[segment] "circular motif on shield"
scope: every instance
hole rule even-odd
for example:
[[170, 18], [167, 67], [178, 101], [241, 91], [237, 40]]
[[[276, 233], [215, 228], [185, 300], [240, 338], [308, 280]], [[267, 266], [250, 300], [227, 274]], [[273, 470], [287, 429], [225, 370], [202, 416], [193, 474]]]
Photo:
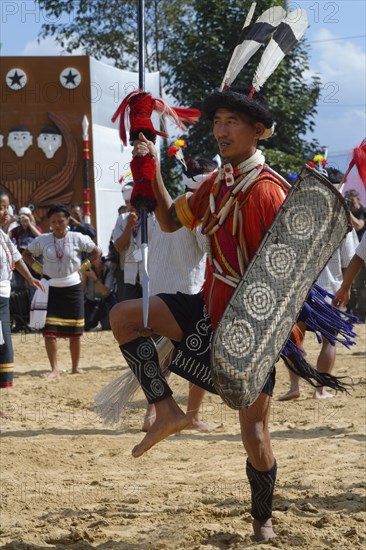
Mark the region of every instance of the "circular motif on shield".
[[292, 207], [288, 209], [284, 217], [284, 221], [288, 231], [294, 239], [303, 241], [308, 240], [312, 237], [315, 231], [315, 225], [314, 216], [311, 208], [307, 208], [304, 206], [297, 206]]
[[294, 270], [296, 262], [296, 254], [293, 248], [284, 244], [274, 244], [269, 246], [266, 252], [265, 257], [266, 266], [267, 270], [272, 277], [277, 280], [285, 280], [291, 275]]
[[311, 197], [312, 206], [311, 207], [312, 211], [316, 208], [321, 223], [318, 222], [317, 235], [321, 235], [323, 233], [329, 231], [329, 225], [332, 223], [332, 219], [334, 215], [334, 208], [335, 204], [338, 200], [331, 190], [321, 184], [316, 185], [312, 185], [308, 187], [308, 191]]
[[270, 316], [274, 309], [276, 301], [273, 289], [269, 285], [259, 282], [251, 284], [247, 287], [243, 295], [243, 304], [249, 314], [254, 318], [258, 320], [262, 320], [267, 318]]
[[254, 332], [250, 324], [246, 321], [238, 319], [233, 322], [228, 322], [224, 330], [221, 339], [224, 348], [231, 356], [243, 358], [249, 354], [253, 350], [255, 343], [255, 337]]

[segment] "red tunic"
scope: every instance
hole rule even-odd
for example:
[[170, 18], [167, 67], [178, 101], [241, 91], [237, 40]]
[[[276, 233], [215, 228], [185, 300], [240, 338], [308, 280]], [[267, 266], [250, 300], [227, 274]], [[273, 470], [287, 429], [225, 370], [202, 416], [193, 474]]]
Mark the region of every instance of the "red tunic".
[[[233, 208], [220, 229], [210, 237], [211, 243], [212, 255], [220, 265], [224, 274], [240, 277], [240, 272], [237, 251], [237, 244], [247, 252], [247, 266], [257, 251], [267, 231], [271, 225], [287, 194], [287, 187], [271, 173], [264, 169], [244, 193], [239, 193], [239, 205], [242, 216], [242, 221], [236, 234], [236, 238], [232, 235], [233, 223]], [[224, 282], [214, 277], [215, 266], [207, 262], [207, 270], [206, 277], [203, 287], [203, 297], [214, 328], [216, 327], [235, 289]], [[189, 199], [189, 203], [196, 220], [202, 218], [209, 202], [209, 195], [215, 177], [207, 181], [205, 187], [197, 190]], [[216, 208], [229, 188], [224, 182], [216, 199]]]

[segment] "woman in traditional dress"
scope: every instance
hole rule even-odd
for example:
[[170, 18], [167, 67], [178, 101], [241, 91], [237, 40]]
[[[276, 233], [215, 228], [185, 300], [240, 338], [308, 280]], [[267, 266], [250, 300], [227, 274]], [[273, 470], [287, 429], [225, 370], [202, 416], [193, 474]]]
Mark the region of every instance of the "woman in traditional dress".
[[69, 338], [72, 364], [72, 374], [77, 374], [81, 372], [79, 368], [80, 352], [80, 339], [84, 331], [84, 295], [80, 275], [83, 261], [88, 253], [91, 261], [101, 255], [101, 251], [88, 235], [69, 231], [68, 227], [70, 215], [68, 208], [63, 205], [54, 205], [49, 209], [47, 216], [49, 220], [51, 233], [41, 235], [31, 242], [23, 254], [25, 261], [34, 269], [40, 271], [40, 265], [36, 262], [35, 258], [42, 256], [42, 269], [43, 276], [48, 282], [49, 292], [47, 305], [43, 307], [46, 312], [43, 334], [45, 341], [45, 346], [52, 371], [48, 377], [52, 378], [59, 377], [59, 370], [57, 356], [57, 338]]
[[[9, 303], [11, 288], [11, 277], [15, 268], [33, 288], [43, 289], [42, 283], [33, 277], [22, 259], [21, 255], [6, 233], [0, 228], [0, 388], [10, 388], [13, 384], [13, 373], [14, 369], [13, 360], [13, 350], [11, 337]], [[9, 196], [4, 192], [0, 190], [0, 226], [6, 223], [8, 215], [9, 205]], [[7, 417], [1, 407], [0, 412], [0, 417]]]

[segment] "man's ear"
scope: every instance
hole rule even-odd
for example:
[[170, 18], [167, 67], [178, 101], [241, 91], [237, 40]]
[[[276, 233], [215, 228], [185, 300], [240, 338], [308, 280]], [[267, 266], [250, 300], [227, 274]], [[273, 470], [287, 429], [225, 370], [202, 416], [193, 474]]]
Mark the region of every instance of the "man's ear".
[[262, 122], [259, 122], [255, 123], [255, 135], [256, 139], [260, 139], [260, 138], [263, 134], [264, 133], [266, 128]]

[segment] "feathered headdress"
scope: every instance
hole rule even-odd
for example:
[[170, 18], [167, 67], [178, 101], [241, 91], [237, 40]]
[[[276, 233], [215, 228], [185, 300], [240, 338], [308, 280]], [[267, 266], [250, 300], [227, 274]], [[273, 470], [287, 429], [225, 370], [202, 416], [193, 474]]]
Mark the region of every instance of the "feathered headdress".
[[250, 59], [259, 49], [265, 42], [268, 36], [275, 31], [279, 24], [284, 20], [286, 13], [282, 7], [276, 6], [267, 10], [258, 18], [254, 24], [250, 24], [255, 11], [256, 3], [252, 3], [246, 19], [244, 23], [243, 28], [229, 63], [223, 80], [220, 89], [221, 90], [231, 85], [234, 81], [242, 69]]
[[304, 34], [308, 26], [308, 21], [306, 11], [302, 9], [298, 9], [289, 12], [281, 22], [273, 34], [269, 43], [264, 51], [254, 75], [250, 97], [263, 86], [266, 81], [271, 75], [285, 56], [298, 42]]
[[[182, 130], [186, 130], [183, 120], [192, 123], [197, 122], [200, 116], [200, 111], [196, 109], [191, 109], [172, 107], [168, 106], [166, 102], [159, 98], [153, 98], [151, 94], [138, 89], [132, 92], [126, 96], [112, 117], [114, 123], [119, 117], [119, 122], [120, 136], [123, 143], [127, 146], [127, 130], [129, 129], [131, 142], [138, 138], [139, 133], [142, 132], [148, 140], [155, 142], [156, 135], [167, 137], [166, 132], [159, 131], [154, 128], [151, 119], [153, 112], [157, 112], [161, 116], [166, 116]], [[131, 202], [134, 207], [138, 209], [144, 206], [150, 211], [154, 210], [156, 203], [155, 197], [153, 191], [152, 184], [156, 168], [155, 160], [151, 157], [147, 155], [143, 157], [139, 156], [134, 157], [130, 164], [133, 177], [134, 186], [131, 198]]]
[[[304, 34], [308, 26], [307, 15], [303, 9], [297, 9], [288, 13], [280, 6], [273, 7], [265, 11], [255, 22], [251, 23], [256, 4], [254, 2], [250, 9], [237, 45], [231, 58], [219, 91], [208, 97], [204, 103], [204, 110], [211, 118], [217, 108], [227, 106], [254, 116], [265, 125], [266, 131], [262, 139], [270, 137], [273, 133], [273, 122], [267, 107], [252, 97], [264, 84], [285, 56], [296, 44]], [[272, 36], [263, 53], [253, 78], [251, 88], [246, 95], [231, 86], [240, 72], [250, 59], [265, 42], [270, 35]]]

